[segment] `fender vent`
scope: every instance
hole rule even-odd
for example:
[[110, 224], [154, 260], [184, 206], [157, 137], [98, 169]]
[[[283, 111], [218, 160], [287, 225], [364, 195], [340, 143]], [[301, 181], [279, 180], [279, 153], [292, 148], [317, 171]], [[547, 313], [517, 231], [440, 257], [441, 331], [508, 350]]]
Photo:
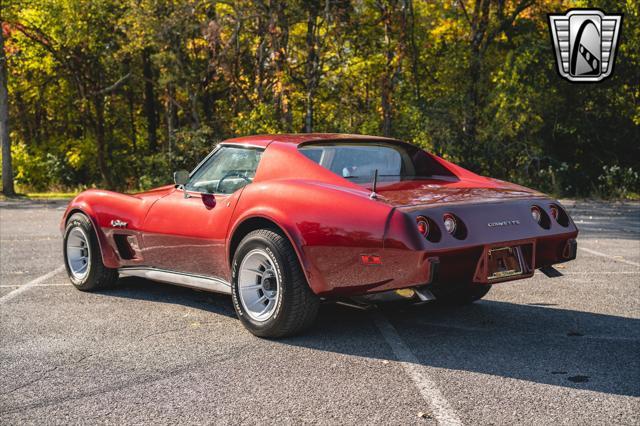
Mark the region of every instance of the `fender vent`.
[[113, 236], [115, 241], [118, 252], [121, 259], [126, 260], [130, 260], [135, 258], [135, 252], [130, 243], [127, 237], [135, 238], [134, 236], [126, 235], [121, 235], [117, 234]]

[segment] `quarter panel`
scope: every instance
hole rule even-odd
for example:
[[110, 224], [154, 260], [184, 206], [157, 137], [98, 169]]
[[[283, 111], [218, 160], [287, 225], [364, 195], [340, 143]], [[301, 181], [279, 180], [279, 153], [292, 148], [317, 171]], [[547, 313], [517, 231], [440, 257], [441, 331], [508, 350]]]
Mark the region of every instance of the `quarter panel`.
[[381, 268], [363, 265], [359, 258], [363, 254], [382, 254], [384, 230], [387, 218], [392, 208], [386, 204], [372, 200], [363, 194], [346, 191], [332, 185], [308, 180], [274, 180], [246, 186], [238, 205], [232, 228], [234, 229], [247, 218], [256, 216], [268, 218], [279, 225], [288, 234], [300, 257], [305, 274], [313, 291], [319, 294], [327, 293], [339, 288], [364, 289], [377, 287], [390, 278], [383, 275]]

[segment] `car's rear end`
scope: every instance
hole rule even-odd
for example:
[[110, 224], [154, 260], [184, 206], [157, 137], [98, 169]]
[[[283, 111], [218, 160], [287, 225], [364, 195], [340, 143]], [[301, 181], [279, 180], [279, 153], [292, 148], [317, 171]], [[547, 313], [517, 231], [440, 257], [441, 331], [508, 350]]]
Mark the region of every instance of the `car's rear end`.
[[[369, 190], [372, 203], [383, 204], [389, 207], [381, 241], [381, 250], [371, 247], [365, 252], [358, 252], [362, 272], [356, 285], [330, 282], [328, 286], [333, 293], [369, 294], [401, 289], [465, 289], [472, 294], [480, 294], [494, 284], [531, 277], [535, 270], [575, 259], [577, 228], [560, 204], [542, 193], [514, 184], [480, 176], [410, 145], [397, 141], [379, 140], [327, 140], [305, 143], [298, 148], [302, 154], [340, 177], [345, 181]], [[373, 204], [370, 212], [360, 211], [356, 214], [364, 218], [373, 214]], [[372, 232], [362, 225], [363, 236]]]
[[395, 209], [390, 221], [384, 244], [386, 257], [404, 262], [404, 268], [413, 269], [416, 264], [422, 267], [421, 275], [425, 284], [452, 285], [467, 283], [486, 285], [531, 277], [535, 270], [574, 259], [576, 255], [576, 238], [578, 231], [573, 222], [558, 202], [548, 198], [518, 195], [510, 191], [467, 189], [450, 195], [451, 201], [446, 200], [429, 204], [400, 206]]

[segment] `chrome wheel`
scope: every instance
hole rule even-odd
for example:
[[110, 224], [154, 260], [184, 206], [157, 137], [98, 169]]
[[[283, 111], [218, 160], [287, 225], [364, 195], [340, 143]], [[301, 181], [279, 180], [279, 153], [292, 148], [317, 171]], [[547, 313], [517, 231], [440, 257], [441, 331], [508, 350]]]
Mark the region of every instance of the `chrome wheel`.
[[276, 309], [278, 301], [278, 297], [281, 287], [274, 263], [264, 249], [255, 249], [246, 254], [241, 263], [238, 276], [238, 291], [240, 300], [247, 313], [253, 320], [262, 322], [267, 320], [272, 316]]
[[90, 269], [91, 260], [90, 259], [90, 255], [89, 238], [83, 229], [79, 227], [74, 227], [69, 233], [67, 239], [66, 246], [67, 262], [71, 273], [75, 279], [82, 280], [86, 277]]

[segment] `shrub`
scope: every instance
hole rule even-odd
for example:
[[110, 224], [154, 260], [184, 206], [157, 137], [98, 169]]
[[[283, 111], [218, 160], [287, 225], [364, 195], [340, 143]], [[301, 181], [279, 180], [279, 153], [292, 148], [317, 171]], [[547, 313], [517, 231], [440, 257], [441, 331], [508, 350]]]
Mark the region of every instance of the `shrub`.
[[617, 165], [609, 166], [605, 165], [602, 169], [602, 174], [597, 179], [596, 195], [602, 198], [635, 198], [640, 192], [640, 176], [638, 172], [634, 171], [632, 167], [625, 168]]

